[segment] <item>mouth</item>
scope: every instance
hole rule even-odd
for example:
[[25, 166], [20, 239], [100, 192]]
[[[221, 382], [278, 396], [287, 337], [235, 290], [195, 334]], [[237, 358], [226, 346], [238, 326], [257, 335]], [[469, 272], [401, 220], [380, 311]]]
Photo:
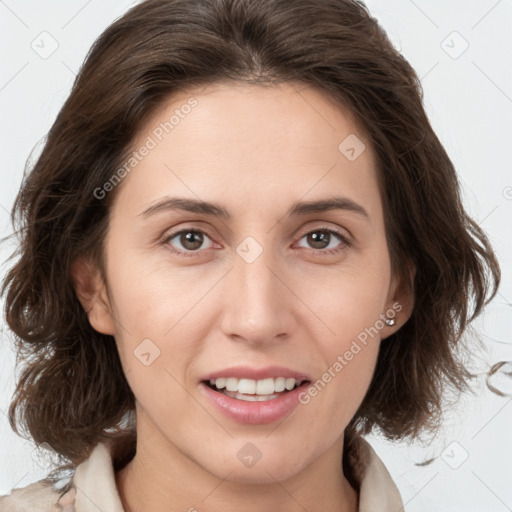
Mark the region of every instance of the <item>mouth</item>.
[[300, 379], [280, 377], [257, 380], [251, 379], [225, 378], [221, 378], [211, 379], [200, 381], [206, 386], [218, 393], [237, 400], [252, 402], [263, 402], [278, 399], [301, 387], [305, 387], [311, 382], [306, 379]]

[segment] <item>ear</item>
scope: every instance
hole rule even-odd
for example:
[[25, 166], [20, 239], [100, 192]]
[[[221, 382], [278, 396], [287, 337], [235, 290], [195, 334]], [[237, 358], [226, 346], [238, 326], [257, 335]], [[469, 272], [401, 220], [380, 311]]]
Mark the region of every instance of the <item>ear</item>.
[[410, 317], [412, 313], [414, 305], [414, 280], [416, 273], [416, 269], [412, 262], [407, 262], [407, 280], [401, 279], [395, 275], [391, 283], [386, 306], [386, 311], [390, 314], [386, 316], [394, 317], [395, 323], [393, 326], [385, 326], [382, 330], [382, 334], [381, 339], [384, 339], [399, 330], [407, 321]]
[[110, 302], [107, 295], [105, 285], [96, 266], [92, 264], [89, 260], [83, 257], [79, 257], [71, 263], [71, 276], [77, 296], [87, 314], [90, 323], [93, 328], [100, 333], [114, 335], [114, 322]]

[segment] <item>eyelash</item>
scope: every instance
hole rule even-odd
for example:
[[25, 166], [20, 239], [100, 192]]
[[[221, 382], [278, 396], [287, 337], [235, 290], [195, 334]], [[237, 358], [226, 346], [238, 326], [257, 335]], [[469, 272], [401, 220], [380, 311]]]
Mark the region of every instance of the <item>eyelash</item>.
[[[325, 250], [326, 249], [311, 249], [315, 254], [319, 253], [326, 254], [338, 254], [351, 248], [351, 243], [347, 237], [339, 231], [335, 229], [326, 227], [319, 227], [305, 233], [301, 236], [299, 240], [312, 233], [322, 232], [332, 234], [339, 238], [342, 243], [342, 246], [338, 248]], [[168, 243], [172, 239], [181, 234], [191, 232], [203, 234], [210, 238], [206, 232], [197, 228], [186, 228], [169, 235], [165, 237], [162, 243], [167, 246], [170, 252], [186, 257], [190, 257], [199, 252], [198, 250], [194, 251], [184, 251], [178, 250]]]

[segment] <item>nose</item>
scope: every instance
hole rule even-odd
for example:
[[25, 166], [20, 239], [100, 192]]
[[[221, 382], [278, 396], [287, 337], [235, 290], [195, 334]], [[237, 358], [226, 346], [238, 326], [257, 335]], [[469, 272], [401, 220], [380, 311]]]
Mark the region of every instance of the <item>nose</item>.
[[224, 279], [222, 294], [222, 331], [226, 336], [236, 340], [241, 340], [252, 345], [259, 345], [270, 344], [276, 341], [281, 341], [291, 334], [294, 326], [294, 303], [297, 299], [287, 286], [286, 272], [277, 263], [270, 249], [265, 249], [252, 263], [235, 253], [233, 268]]

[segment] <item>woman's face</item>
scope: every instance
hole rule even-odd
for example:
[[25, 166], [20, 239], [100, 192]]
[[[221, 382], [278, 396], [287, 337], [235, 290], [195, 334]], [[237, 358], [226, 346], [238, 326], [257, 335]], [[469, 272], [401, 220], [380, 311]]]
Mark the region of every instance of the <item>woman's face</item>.
[[[108, 296], [99, 284], [88, 315], [95, 330], [114, 335], [123, 367], [137, 402], [138, 448], [156, 459], [178, 455], [213, 475], [235, 481], [272, 482], [293, 476], [317, 460], [340, 460], [344, 429], [355, 413], [369, 387], [381, 341], [406, 321], [407, 309], [392, 276], [372, 148], [347, 113], [316, 90], [302, 86], [283, 85], [268, 87], [217, 84], [201, 91], [179, 92], [148, 121], [132, 148], [138, 152], [119, 175], [125, 174], [111, 211], [109, 231], [105, 240]], [[206, 385], [213, 376], [218, 386], [235, 386], [229, 396]], [[293, 385], [307, 379], [298, 391], [279, 391], [295, 374]], [[385, 325], [382, 320], [386, 312], [398, 320], [393, 328]], [[323, 201], [338, 201], [337, 207], [321, 209]]]

